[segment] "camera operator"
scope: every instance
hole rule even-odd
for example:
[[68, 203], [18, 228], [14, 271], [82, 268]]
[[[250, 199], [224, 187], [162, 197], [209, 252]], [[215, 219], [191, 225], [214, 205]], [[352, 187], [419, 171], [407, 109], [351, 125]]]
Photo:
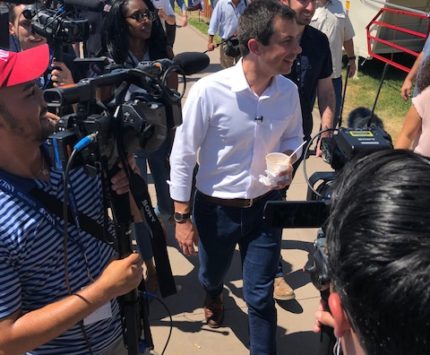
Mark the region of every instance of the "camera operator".
[[[116, 254], [111, 247], [73, 225], [68, 224], [69, 238], [65, 240], [63, 234], [63, 221], [48, 212], [44, 204], [32, 195], [34, 190], [43, 191], [62, 202], [64, 195], [61, 172], [51, 167], [44, 153], [43, 142], [55, 127], [48, 117], [41, 90], [36, 86], [36, 79], [47, 69], [49, 57], [47, 44], [17, 53], [0, 51], [0, 266], [0, 353], [9, 355], [26, 353], [37, 354], [126, 354], [125, 348], [121, 353], [115, 349], [123, 347], [121, 324], [118, 304], [115, 298], [136, 288], [142, 279], [142, 261], [136, 253], [123, 259], [112, 261]], [[104, 205], [101, 195], [101, 182], [98, 176], [91, 177], [85, 174], [83, 168], [72, 169], [70, 176], [70, 194], [75, 202], [76, 209], [99, 223], [104, 220]], [[121, 171], [112, 178], [112, 189], [120, 195], [129, 191], [125, 172]]]
[[[46, 43], [46, 39], [33, 32], [31, 26], [31, 19], [25, 17], [23, 12], [27, 9], [34, 9], [38, 5], [23, 5], [9, 4], [9, 15], [10, 19], [9, 28], [9, 32], [12, 37], [12, 50], [18, 51], [33, 48], [42, 44]], [[64, 62], [57, 61], [55, 58], [51, 58], [49, 68], [40, 78], [38, 84], [41, 88], [46, 89], [50, 87], [58, 87], [74, 83], [74, 78], [70, 68], [73, 70], [73, 63], [74, 55], [66, 53], [64, 55]]]
[[430, 354], [430, 208], [430, 160], [414, 153], [402, 150], [385, 150], [367, 156], [345, 166], [337, 181], [326, 231], [328, 260], [331, 282], [331, 291], [328, 302], [331, 314], [321, 310], [316, 313], [318, 331], [322, 324], [334, 326], [334, 331], [340, 342], [344, 354], [393, 355]]

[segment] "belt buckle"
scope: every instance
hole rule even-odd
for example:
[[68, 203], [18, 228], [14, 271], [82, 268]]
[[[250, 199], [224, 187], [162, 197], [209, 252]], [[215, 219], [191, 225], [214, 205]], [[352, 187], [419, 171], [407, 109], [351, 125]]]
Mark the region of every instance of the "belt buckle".
[[254, 200], [255, 199], [249, 199], [244, 202], [246, 202], [244, 208], [249, 208], [253, 206]]

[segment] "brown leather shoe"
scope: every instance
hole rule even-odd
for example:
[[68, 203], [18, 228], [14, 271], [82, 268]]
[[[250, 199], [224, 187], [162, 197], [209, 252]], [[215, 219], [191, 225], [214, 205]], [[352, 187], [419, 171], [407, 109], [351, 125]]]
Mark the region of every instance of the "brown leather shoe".
[[213, 298], [206, 294], [204, 305], [204, 313], [207, 325], [212, 328], [217, 328], [221, 326], [224, 319], [224, 312], [223, 299], [222, 294], [214, 298]]
[[279, 276], [281, 277], [276, 277], [274, 280], [274, 293], [273, 295], [274, 299], [284, 301], [295, 299], [295, 294], [293, 290], [288, 284], [285, 280], [283, 276]]

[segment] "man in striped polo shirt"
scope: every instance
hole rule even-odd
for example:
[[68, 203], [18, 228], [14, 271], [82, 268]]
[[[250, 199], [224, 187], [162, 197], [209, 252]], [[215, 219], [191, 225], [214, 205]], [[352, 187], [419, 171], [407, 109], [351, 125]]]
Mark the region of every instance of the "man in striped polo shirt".
[[[50, 167], [41, 148], [43, 142], [55, 126], [48, 116], [42, 93], [36, 84], [36, 79], [46, 70], [49, 58], [47, 44], [26, 51], [15, 53], [0, 50], [0, 354], [126, 354], [122, 342], [122, 334], [118, 305], [115, 299], [137, 287], [142, 278], [141, 260], [136, 253], [124, 259], [111, 261], [115, 256], [114, 249], [73, 225], [68, 225], [69, 236], [66, 243], [63, 237], [63, 221], [47, 212], [42, 204], [30, 196], [29, 191], [34, 188], [45, 191], [59, 200], [63, 200], [62, 174]], [[74, 169], [70, 174], [71, 191], [77, 210], [98, 222], [103, 221], [103, 204], [100, 197], [101, 185], [99, 178], [86, 176], [82, 169]], [[118, 194], [128, 193], [128, 184], [122, 171], [111, 180], [113, 188]], [[123, 352], [116, 352], [115, 347], [121, 347]]]

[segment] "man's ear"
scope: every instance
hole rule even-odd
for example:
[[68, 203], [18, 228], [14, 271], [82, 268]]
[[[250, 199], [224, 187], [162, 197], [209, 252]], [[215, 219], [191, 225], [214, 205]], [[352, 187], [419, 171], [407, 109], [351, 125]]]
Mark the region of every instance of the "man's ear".
[[252, 38], [250, 40], [249, 38], [248, 45], [249, 51], [254, 54], [259, 55], [261, 52], [260, 44], [256, 39]]
[[16, 35], [15, 30], [14, 24], [11, 22], [9, 22], [9, 34], [12, 35]]
[[335, 292], [331, 292], [329, 297], [328, 302], [331, 313], [334, 319], [334, 332], [337, 338], [342, 337], [345, 332], [351, 329], [351, 326], [348, 318], [342, 304], [341, 299], [339, 294]]

